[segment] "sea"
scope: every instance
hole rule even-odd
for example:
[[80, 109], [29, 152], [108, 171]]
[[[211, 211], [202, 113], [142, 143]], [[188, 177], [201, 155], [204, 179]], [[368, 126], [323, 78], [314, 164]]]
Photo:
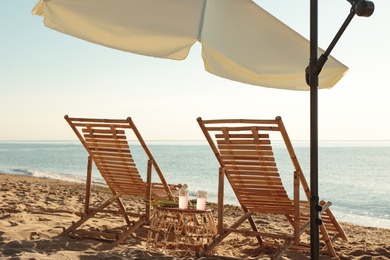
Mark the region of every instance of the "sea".
[[[319, 141], [319, 198], [332, 202], [332, 210], [339, 221], [374, 227], [390, 229], [390, 140], [384, 141]], [[0, 141], [0, 173], [15, 174], [85, 183], [87, 164], [87, 153], [79, 141]], [[168, 183], [180, 183], [188, 185], [190, 199], [195, 199], [198, 190], [207, 191], [207, 201], [217, 203], [218, 172], [218, 163], [208, 144], [204, 141], [145, 141], [160, 167]], [[281, 177], [288, 193], [292, 198], [293, 182], [293, 168], [283, 143], [280, 141], [273, 144], [276, 159]], [[307, 181], [310, 185], [310, 141], [293, 141], [293, 145]], [[145, 178], [147, 160], [141, 146], [134, 141], [130, 141], [130, 147], [141, 176]], [[224, 204], [239, 205], [230, 186], [226, 183]], [[93, 183], [99, 185], [106, 185], [95, 167], [93, 173]], [[157, 176], [154, 172], [153, 180], [157, 181]]]

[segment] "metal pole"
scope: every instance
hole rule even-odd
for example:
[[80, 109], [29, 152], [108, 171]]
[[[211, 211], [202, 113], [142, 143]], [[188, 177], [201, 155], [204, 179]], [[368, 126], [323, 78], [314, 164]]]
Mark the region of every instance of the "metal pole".
[[316, 72], [316, 67], [318, 60], [318, 0], [311, 0], [310, 11], [310, 62], [309, 67], [310, 97], [310, 173], [310, 224], [311, 258], [313, 260], [319, 260], [319, 228], [318, 224], [319, 214], [317, 210], [317, 206], [319, 201], [318, 194], [318, 96], [319, 76]]
[[311, 260], [319, 260], [319, 225], [323, 224], [319, 216], [321, 209], [319, 205], [318, 184], [319, 170], [318, 155], [318, 96], [319, 74], [327, 60], [330, 53], [345, 30], [351, 21], [355, 14], [367, 17], [371, 16], [375, 8], [374, 3], [366, 0], [348, 0], [352, 5], [350, 13], [328, 48], [323, 55], [318, 59], [318, 0], [311, 0], [310, 5], [310, 62], [308, 67], [306, 70], [306, 79], [310, 87], [310, 172], [310, 228]]

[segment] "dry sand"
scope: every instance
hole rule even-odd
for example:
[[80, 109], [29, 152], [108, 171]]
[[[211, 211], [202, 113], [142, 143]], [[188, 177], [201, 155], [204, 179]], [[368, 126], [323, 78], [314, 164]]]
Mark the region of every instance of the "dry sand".
[[[62, 228], [70, 226], [72, 222], [78, 220], [83, 207], [85, 185], [55, 180], [5, 174], [0, 174], [0, 259], [175, 259], [179, 258], [150, 251], [146, 249], [147, 226], [140, 228], [122, 244], [113, 248], [106, 242], [91, 240], [76, 240], [65, 236], [57, 236], [62, 232]], [[341, 223], [349, 238], [348, 242], [337, 240], [334, 245], [338, 256], [334, 258], [321, 254], [321, 259], [390, 259], [390, 230], [378, 228], [360, 226], [346, 223]], [[231, 234], [215, 249], [219, 255], [241, 259], [269, 259], [268, 253], [273, 249], [260, 250], [254, 238], [236, 234]], [[268, 229], [284, 229], [288, 227], [281, 218], [266, 215], [262, 217], [262, 222], [266, 224]], [[282, 259], [310, 259], [310, 252], [300, 251], [290, 249], [283, 255]], [[232, 223], [241, 213], [240, 207], [226, 206], [225, 215], [225, 221]], [[92, 202], [100, 201], [109, 195], [108, 189], [101, 187], [93, 187], [94, 198]], [[115, 218], [100, 218], [92, 224], [102, 227], [110, 227], [119, 221]], [[142, 200], [138, 198], [132, 198], [127, 203], [136, 210], [142, 207]], [[207, 204], [215, 212], [215, 204]], [[207, 259], [211, 257], [205, 257], [201, 259]]]

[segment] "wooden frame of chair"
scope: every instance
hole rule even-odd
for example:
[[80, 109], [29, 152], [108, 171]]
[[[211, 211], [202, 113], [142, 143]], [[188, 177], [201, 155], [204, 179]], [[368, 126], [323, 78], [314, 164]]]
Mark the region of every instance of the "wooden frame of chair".
[[[208, 245], [202, 254], [206, 255], [225, 238], [232, 232], [242, 233], [256, 237], [260, 245], [264, 244], [263, 237], [285, 240], [277, 252], [272, 258], [277, 259], [281, 257], [285, 251], [291, 247], [310, 250], [310, 247], [301, 245], [300, 236], [310, 228], [310, 190], [284, 125], [280, 116], [272, 120], [234, 119], [203, 120], [200, 116], [197, 121], [220, 165], [219, 174], [218, 199], [218, 217], [217, 228], [219, 234], [213, 242]], [[275, 160], [269, 136], [273, 132], [280, 132], [294, 168], [293, 175], [293, 199], [289, 198], [281, 180]], [[335, 256], [335, 252], [332, 242], [339, 237], [347, 241], [345, 233], [329, 208], [332, 203], [321, 201], [319, 206], [322, 208], [320, 212], [323, 224], [319, 226], [324, 244], [323, 252]], [[293, 234], [286, 234], [263, 232], [259, 231], [253, 218], [254, 214], [263, 214], [261, 213], [279, 214], [285, 216], [293, 228]], [[245, 214], [227, 229], [223, 224], [223, 211], [224, 183], [225, 175], [233, 189]], [[248, 219], [253, 231], [241, 230], [237, 228]], [[307, 200], [301, 200], [300, 195], [301, 187], [305, 193]], [[211, 132], [215, 135], [213, 139]]]
[[[176, 185], [168, 184], [160, 168], [130, 116], [126, 119], [104, 119], [82, 118], [72, 118], [66, 115], [65, 119], [68, 123], [88, 153], [88, 158], [86, 188], [85, 202], [84, 211], [80, 219], [62, 232], [61, 235], [67, 235], [76, 238], [88, 238], [106, 240], [112, 241], [114, 246], [121, 243], [133, 232], [142, 225], [149, 223], [151, 211], [151, 199], [166, 198], [172, 200], [176, 200], [172, 192], [179, 189], [181, 185]], [[79, 227], [98, 213], [106, 213], [122, 215], [126, 223], [124, 231], [120, 234], [114, 234], [101, 231], [90, 231], [78, 229]], [[90, 205], [92, 174], [92, 164], [93, 162], [107, 184], [112, 193], [112, 197], [95, 207]], [[132, 156], [126, 134], [126, 131], [132, 130], [143, 149], [148, 159], [147, 166], [146, 181], [142, 180]], [[133, 195], [145, 197], [145, 213], [127, 211], [124, 206], [121, 198], [125, 195]], [[153, 168], [156, 172], [160, 182], [152, 182], [152, 172]], [[117, 203], [117, 210], [110, 210], [106, 209], [110, 204]], [[136, 221], [131, 221], [129, 217], [136, 218]]]

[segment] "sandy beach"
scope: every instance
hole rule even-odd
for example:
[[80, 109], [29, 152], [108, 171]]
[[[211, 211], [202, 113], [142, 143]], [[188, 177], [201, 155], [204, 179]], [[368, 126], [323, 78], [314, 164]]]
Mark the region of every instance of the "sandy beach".
[[[146, 241], [148, 226], [140, 228], [122, 244], [114, 248], [106, 242], [91, 240], [77, 240], [64, 236], [57, 236], [62, 232], [63, 228], [71, 225], [72, 221], [77, 221], [82, 210], [85, 193], [85, 185], [57, 180], [36, 178], [16, 175], [0, 174], [0, 259], [179, 259], [175, 257], [147, 250]], [[345, 223], [341, 223], [350, 241], [337, 240], [334, 245], [337, 254], [336, 258], [322, 255], [321, 259], [386, 259], [390, 259], [390, 230], [371, 227], [366, 227]], [[217, 255], [240, 259], [269, 259], [269, 253], [271, 249], [260, 250], [254, 238], [246, 237], [242, 235], [230, 234], [216, 249]], [[269, 229], [282, 229], [287, 227], [281, 218], [266, 215], [261, 218]], [[310, 253], [306, 251], [299, 251], [290, 249], [283, 255], [282, 259], [310, 259]], [[240, 215], [241, 211], [239, 207], [226, 205], [225, 214], [225, 220], [231, 223]], [[94, 196], [92, 202], [98, 201], [110, 195], [107, 188], [96, 186], [92, 188]], [[117, 223], [117, 218], [99, 218], [95, 224], [101, 227], [109, 227]], [[142, 198], [134, 197], [125, 202], [136, 209], [141, 207]], [[216, 213], [216, 204], [208, 204], [207, 207], [212, 209]], [[203, 257], [215, 259], [223, 257]]]

